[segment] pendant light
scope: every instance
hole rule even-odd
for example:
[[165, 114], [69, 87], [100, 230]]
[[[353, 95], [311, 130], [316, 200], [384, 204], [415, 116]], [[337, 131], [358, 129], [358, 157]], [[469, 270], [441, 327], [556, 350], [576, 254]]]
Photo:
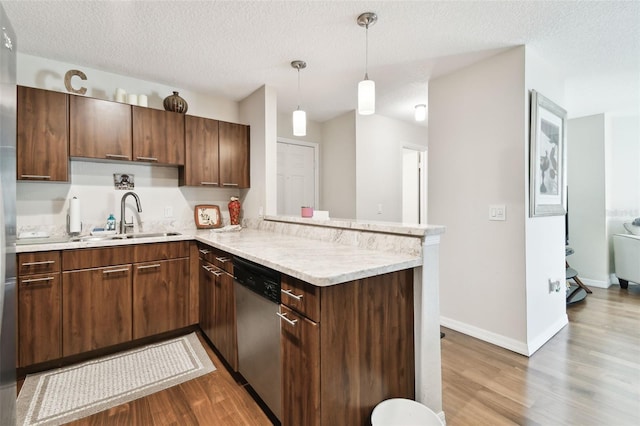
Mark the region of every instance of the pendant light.
[[370, 115], [375, 113], [375, 82], [368, 77], [368, 31], [369, 27], [377, 22], [377, 15], [372, 12], [367, 12], [358, 16], [357, 20], [358, 26], [365, 27], [366, 33], [365, 68], [364, 80], [360, 81], [358, 85], [358, 112], [362, 115]]
[[298, 71], [298, 104], [297, 108], [293, 113], [292, 120], [293, 132], [294, 136], [306, 136], [306, 112], [300, 109], [300, 70], [306, 68], [306, 62], [299, 60], [295, 60], [291, 62], [291, 66]]
[[414, 117], [416, 121], [425, 121], [426, 119], [426, 104], [419, 104], [415, 106]]

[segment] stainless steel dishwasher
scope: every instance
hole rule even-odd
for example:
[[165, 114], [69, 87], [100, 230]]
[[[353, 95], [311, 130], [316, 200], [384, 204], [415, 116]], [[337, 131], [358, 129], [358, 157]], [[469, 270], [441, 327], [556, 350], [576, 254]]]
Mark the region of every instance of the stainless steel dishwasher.
[[280, 301], [280, 273], [273, 270], [241, 258], [233, 258], [235, 280], [234, 285], [236, 306], [238, 355], [238, 370], [241, 374], [278, 419], [281, 417], [281, 385], [280, 322], [278, 316]]

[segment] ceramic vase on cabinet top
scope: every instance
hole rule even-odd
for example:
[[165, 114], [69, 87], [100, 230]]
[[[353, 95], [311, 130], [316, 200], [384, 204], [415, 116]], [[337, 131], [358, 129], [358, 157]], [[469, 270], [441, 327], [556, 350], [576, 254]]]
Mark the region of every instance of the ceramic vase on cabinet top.
[[169, 95], [164, 99], [163, 104], [165, 110], [168, 111], [176, 112], [185, 114], [188, 109], [188, 105], [186, 101], [180, 96], [178, 91], [173, 91], [173, 95]]
[[233, 225], [239, 225], [239, 219], [241, 207], [241, 205], [237, 197], [231, 197], [230, 201], [231, 200], [228, 204], [228, 208], [230, 216], [230, 224]]

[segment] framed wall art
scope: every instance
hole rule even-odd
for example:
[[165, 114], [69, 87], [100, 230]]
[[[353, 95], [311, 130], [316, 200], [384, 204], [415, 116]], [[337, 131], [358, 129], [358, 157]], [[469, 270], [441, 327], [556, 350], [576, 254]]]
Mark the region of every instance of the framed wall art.
[[531, 95], [531, 122], [530, 151], [530, 217], [565, 215], [565, 152], [566, 130], [566, 111], [533, 89]]
[[201, 205], [196, 205], [194, 211], [194, 218], [197, 229], [202, 229], [217, 228], [221, 226], [221, 217], [220, 213], [219, 206], [215, 205]]

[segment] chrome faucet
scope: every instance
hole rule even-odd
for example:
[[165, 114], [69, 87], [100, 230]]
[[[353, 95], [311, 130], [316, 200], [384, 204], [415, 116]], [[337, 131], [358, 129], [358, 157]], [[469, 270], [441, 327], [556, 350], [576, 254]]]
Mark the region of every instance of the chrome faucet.
[[142, 212], [141, 204], [138, 195], [133, 192], [129, 191], [124, 194], [121, 199], [121, 210], [120, 233], [122, 234], [126, 234], [128, 229], [133, 229], [134, 225], [133, 222], [133, 218], [131, 223], [126, 222], [125, 215], [125, 202], [126, 198], [130, 195], [134, 197], [136, 202], [136, 205], [138, 212]]

